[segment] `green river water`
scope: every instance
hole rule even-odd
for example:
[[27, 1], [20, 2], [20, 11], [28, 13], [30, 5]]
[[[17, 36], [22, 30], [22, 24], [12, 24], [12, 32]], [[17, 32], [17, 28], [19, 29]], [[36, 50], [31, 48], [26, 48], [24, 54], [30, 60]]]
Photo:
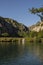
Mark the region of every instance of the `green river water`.
[[31, 43], [27, 42], [23, 43], [19, 42], [0, 42], [0, 65], [43, 65], [43, 43]]

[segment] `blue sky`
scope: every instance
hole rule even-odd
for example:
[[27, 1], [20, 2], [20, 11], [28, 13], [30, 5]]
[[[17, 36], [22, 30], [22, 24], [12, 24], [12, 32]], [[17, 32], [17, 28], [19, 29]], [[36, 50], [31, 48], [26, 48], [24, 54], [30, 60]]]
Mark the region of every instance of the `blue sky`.
[[5, 17], [11, 18], [17, 21], [26, 25], [27, 26], [29, 26], [34, 24], [38, 21], [41, 19], [37, 16], [32, 14], [28, 11], [28, 8], [37, 7], [41, 7], [43, 4], [43, 0], [0, 0], [0, 16]]

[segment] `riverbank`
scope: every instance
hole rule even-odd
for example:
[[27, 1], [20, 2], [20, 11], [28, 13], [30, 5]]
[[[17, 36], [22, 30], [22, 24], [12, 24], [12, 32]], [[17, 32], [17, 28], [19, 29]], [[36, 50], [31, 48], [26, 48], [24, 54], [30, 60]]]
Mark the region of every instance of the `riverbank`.
[[0, 37], [0, 42], [11, 42], [21, 40], [24, 38], [20, 38], [8, 37]]
[[32, 38], [27, 38], [24, 40], [31, 42], [36, 42], [43, 43], [43, 38], [39, 38], [35, 37], [37, 38], [33, 37], [35, 38], [30, 37]]
[[30, 37], [26, 38], [20, 38], [8, 37], [0, 37], [0, 42], [12, 42], [17, 41], [21, 41], [25, 42], [23, 41], [34, 42], [42, 42], [43, 44], [43, 38], [28, 38]]

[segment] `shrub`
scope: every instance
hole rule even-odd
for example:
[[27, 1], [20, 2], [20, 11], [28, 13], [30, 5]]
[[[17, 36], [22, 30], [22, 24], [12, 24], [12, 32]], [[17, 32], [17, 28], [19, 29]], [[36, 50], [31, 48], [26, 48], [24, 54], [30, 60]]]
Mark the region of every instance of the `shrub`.
[[10, 35], [7, 33], [2, 33], [2, 36], [6, 36], [5, 37]]

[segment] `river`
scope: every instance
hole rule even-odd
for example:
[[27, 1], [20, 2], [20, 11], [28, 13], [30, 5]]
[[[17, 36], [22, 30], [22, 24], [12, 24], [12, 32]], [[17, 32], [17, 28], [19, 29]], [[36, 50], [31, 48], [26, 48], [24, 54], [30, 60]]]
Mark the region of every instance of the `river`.
[[43, 43], [32, 43], [26, 42], [26, 43], [12, 42], [0, 42], [0, 65], [43, 65]]

